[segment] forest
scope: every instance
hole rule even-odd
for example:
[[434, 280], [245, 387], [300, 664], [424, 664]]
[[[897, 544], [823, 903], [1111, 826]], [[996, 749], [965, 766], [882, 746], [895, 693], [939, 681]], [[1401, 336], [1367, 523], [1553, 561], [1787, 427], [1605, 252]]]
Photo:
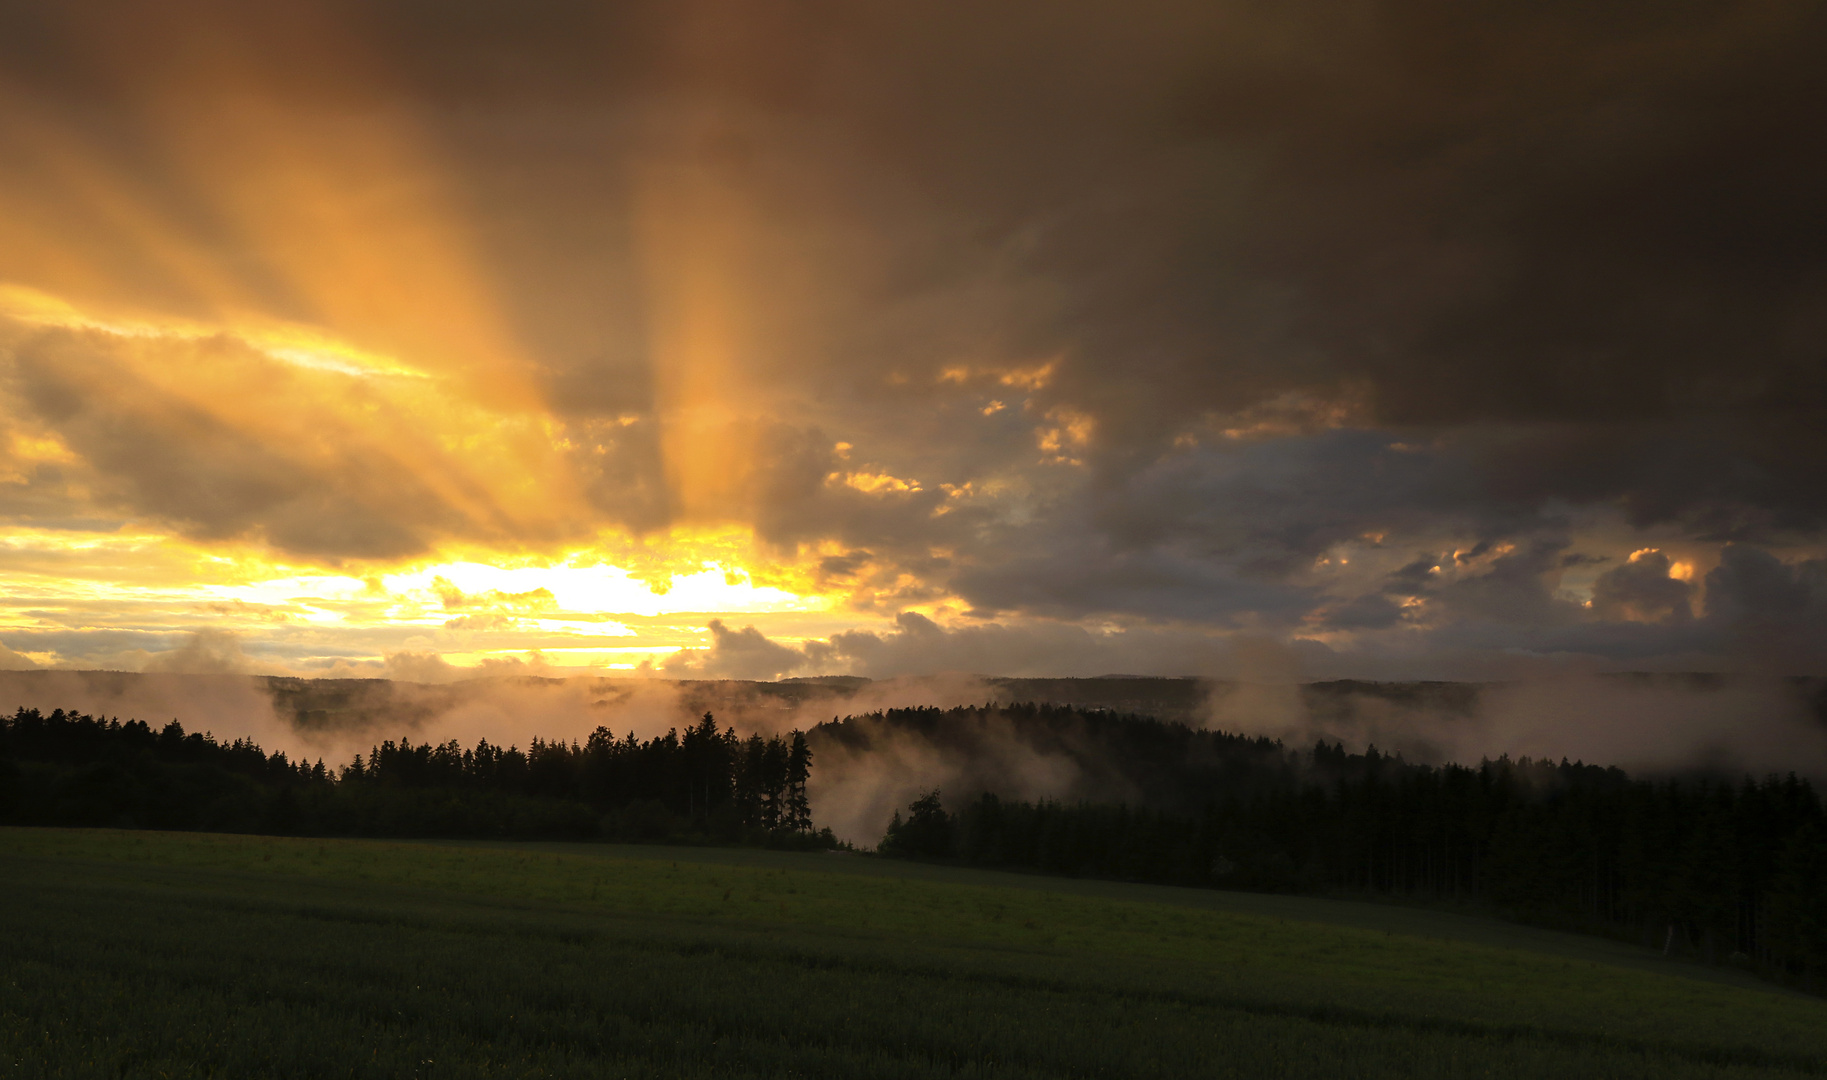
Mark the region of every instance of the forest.
[[[977, 762], [980, 771], [949, 792], [927, 792], [888, 825], [879, 854], [975, 867], [1197, 887], [1352, 896], [1494, 912], [1522, 921], [1636, 940], [1668, 953], [1742, 966], [1818, 988], [1827, 982], [1827, 816], [1815, 787], [1800, 777], [1632, 777], [1616, 767], [1522, 759], [1436, 766], [1322, 741], [1311, 747], [1060, 705], [890, 710], [773, 737], [739, 736], [707, 713], [691, 726], [646, 741], [597, 728], [583, 743], [535, 740], [526, 748], [384, 741], [343, 766], [291, 761], [247, 741], [68, 712], [21, 709], [0, 719], [0, 823], [330, 836], [573, 839], [840, 847], [830, 829], [815, 829], [806, 790], [815, 753], [840, 768], [872, 768], [871, 756], [915, 739], [940, 760]], [[1063, 799], [1013, 798], [1002, 780], [1020, 756], [1053, 756], [1077, 770]]]
[[[1294, 750], [1274, 741], [1039, 706], [999, 709], [1015, 738], [1096, 764], [1099, 785], [1130, 777], [1146, 801], [1017, 801], [987, 790], [959, 792], [949, 807], [938, 790], [920, 797], [891, 823], [878, 849], [888, 855], [1065, 875], [1198, 886], [1365, 896], [1413, 902], [1461, 904], [1540, 924], [1634, 939], [1667, 952], [1738, 964], [1818, 988], [1827, 984], [1827, 823], [1820, 794], [1802, 777], [1635, 779], [1616, 767], [1505, 758], [1473, 766], [1413, 764], [1373, 748], [1354, 754], [1335, 742]], [[968, 742], [985, 729], [985, 709], [891, 711], [815, 728], [814, 737], [864, 745], [888, 732], [919, 733], [936, 746]]]
[[802, 733], [742, 739], [707, 713], [690, 727], [645, 741], [597, 728], [583, 744], [534, 739], [525, 750], [479, 741], [476, 746], [385, 741], [342, 767], [288, 760], [245, 739], [223, 742], [173, 721], [156, 730], [142, 721], [22, 708], [9, 717], [0, 714], [0, 823], [341, 836], [549, 838], [756, 843], [774, 846], [835, 846], [830, 830], [814, 830], [805, 791], [813, 756]]

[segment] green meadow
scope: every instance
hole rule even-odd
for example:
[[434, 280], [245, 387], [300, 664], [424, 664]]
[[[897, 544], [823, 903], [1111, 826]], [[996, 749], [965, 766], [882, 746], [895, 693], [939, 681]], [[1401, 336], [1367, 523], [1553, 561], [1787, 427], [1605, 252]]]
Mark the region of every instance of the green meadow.
[[0, 828], [0, 1074], [16, 1077], [570, 1077], [1798, 1076], [1827, 1074], [1827, 1002], [1755, 983], [1737, 973], [1673, 963], [1645, 950], [1448, 914], [1345, 902], [1069, 881], [927, 867], [850, 855], [571, 845], [484, 845]]

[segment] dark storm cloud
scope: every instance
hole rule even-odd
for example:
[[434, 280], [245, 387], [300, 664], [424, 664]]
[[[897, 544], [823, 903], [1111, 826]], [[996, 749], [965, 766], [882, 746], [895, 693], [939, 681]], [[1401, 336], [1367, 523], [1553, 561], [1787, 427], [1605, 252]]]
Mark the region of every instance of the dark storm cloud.
[[[111, 23], [104, 8], [8, 12], [0, 37], [7, 83], [106, 146], [227, 250], [239, 250], [123, 116], [163, 44], [209, 54], [183, 27], [215, 23], [267, 66], [263, 92], [300, 113], [407, 115], [451, 172], [504, 316], [527, 351], [525, 373], [565, 433], [585, 501], [606, 522], [654, 530], [685, 514], [665, 480], [661, 300], [639, 239], [656, 199], [698, 190], [737, 304], [731, 396], [751, 407], [743, 483], [726, 508], [777, 547], [830, 543], [825, 572], [909, 601], [951, 590], [980, 613], [1135, 616], [1287, 629], [1309, 614], [1341, 632], [1399, 629], [1406, 597], [1506, 641], [1659, 640], [1699, 649], [1762, 619], [1809, 628], [1815, 563], [1754, 553], [1760, 545], [1819, 546], [1827, 500], [1827, 145], [1815, 131], [1827, 110], [1827, 16], [1818, 4], [1066, 3], [1012, 5], [408, 3], [321, 6], [318, 20], [198, 5], [159, 24]], [[335, 496], [268, 452], [198, 426], [201, 451], [177, 457], [130, 396], [58, 397], [62, 369], [39, 366], [34, 392], [129, 509], [160, 513], [204, 535], [259, 528], [297, 551], [400, 554], [448, 533], [487, 534], [408, 482], [333, 469]], [[1572, 512], [1611, 512], [1628, 527], [1731, 548], [1700, 594], [1649, 559], [1601, 572], [1588, 609], [1555, 592], [1563, 570], [1590, 553]], [[1313, 581], [1314, 560], [1370, 533], [1417, 552], [1449, 535], [1491, 546], [1433, 576], [1446, 551], [1347, 589]], [[162, 296], [174, 291], [136, 263], [119, 271]], [[252, 291], [299, 310], [280, 283], [254, 281]], [[204, 63], [178, 94], [215, 94]], [[123, 432], [155, 450], [128, 456]]]
[[[1264, 7], [1238, 4], [934, 6], [703, 3], [680, 5], [327, 5], [328, 18], [385, 75], [351, 81], [313, 54], [275, 55], [274, 93], [320, 108], [362, 109], [401, 100], [418, 107], [477, 191], [513, 210], [499, 229], [504, 282], [526, 303], [590, 302], [599, 317], [529, 319], [599, 339], [595, 355], [552, 356], [554, 387], [574, 387], [577, 369], [616, 373], [640, 320], [613, 317], [627, 292], [597, 288], [615, 277], [628, 169], [674, 140], [694, 162], [803, 217], [817, 198], [824, 228], [781, 242], [826, 245], [834, 228], [870, 227], [877, 267], [823, 304], [849, 311], [842, 339], [875, 341], [870, 353], [797, 358], [826, 368], [879, 363], [887, 306], [946, 296], [949, 287], [996, 278], [1000, 294], [982, 299], [1005, 347], [1069, 351], [1061, 394], [1106, 391], [1113, 432], [1138, 440], [1165, 418], [1248, 405], [1271, 390], [1367, 384], [1379, 417], [1434, 425], [1493, 419], [1572, 422], [1822, 407], [1827, 217], [1817, 197], [1827, 156], [1809, 121], [1827, 109], [1822, 13], [1812, 4], [1490, 6], [1397, 1]], [[107, 33], [99, 18], [14, 11], [6, 63], [15, 80], [71, 95], [119, 93], [132, 71], [99, 72], [79, 36]], [[935, 364], [951, 359], [932, 350], [973, 318], [955, 306], [890, 359]], [[291, 23], [275, 15], [236, 20], [255, 47], [273, 46]], [[671, 121], [690, 108], [711, 109], [716, 122], [683, 135]], [[1014, 294], [1041, 282], [1054, 302], [1018, 302]], [[567, 285], [555, 264], [591, 271]], [[100, 53], [131, 70], [132, 53]]]
[[[1692, 617], [1692, 598], [1697, 590], [1692, 583], [1671, 576], [1671, 560], [1661, 551], [1646, 553], [1603, 573], [1594, 583], [1592, 601], [1593, 612], [1602, 618], [1619, 619], [1633, 618], [1642, 621], [1684, 621]], [[1725, 603], [1724, 595], [1714, 597], [1716, 607]]]
[[1396, 625], [1401, 620], [1402, 608], [1387, 596], [1375, 594], [1365, 594], [1346, 602], [1330, 608], [1324, 611], [1326, 626], [1346, 630], [1380, 630]]
[[785, 424], [772, 426], [758, 438], [757, 469], [752, 483], [753, 519], [762, 538], [784, 546], [829, 536], [841, 539], [847, 546], [895, 549], [909, 539], [923, 541], [955, 534], [955, 522], [934, 523], [932, 512], [947, 500], [940, 489], [898, 490], [873, 496], [832, 478], [846, 475], [856, 463], [846, 462], [833, 450], [834, 440], [821, 430], [796, 428]]
[[[1563, 542], [1549, 537], [1493, 560], [1488, 571], [1440, 586], [1421, 585], [1415, 594], [1440, 607], [1445, 617], [1419, 635], [1419, 644], [1436, 655], [1485, 650], [1554, 657], [1601, 667], [1622, 664], [1665, 670], [1747, 670], [1774, 673], [1814, 672], [1827, 663], [1827, 560], [1784, 562], [1763, 549], [1730, 544], [1721, 551], [1720, 565], [1706, 575], [1703, 589], [1672, 575], [1674, 566], [1663, 552], [1646, 551], [1601, 573], [1593, 584], [1590, 608], [1555, 589], [1554, 554]], [[1697, 613], [1695, 599], [1704, 596], [1704, 611]]]
[[1751, 621], [1775, 626], [1794, 625], [1827, 617], [1827, 561], [1814, 560], [1791, 566], [1756, 548], [1734, 544], [1723, 551], [1720, 565], [1707, 575], [1709, 606], [1714, 617], [1735, 622]]
[[1273, 571], [1315, 556], [1336, 542], [1355, 538], [1372, 527], [1390, 529], [1456, 520], [1461, 527], [1485, 524], [1520, 528], [1520, 507], [1485, 498], [1474, 475], [1458, 455], [1404, 445], [1385, 432], [1340, 430], [1240, 442], [1227, 441], [1164, 457], [1099, 490], [1095, 510], [1099, 528], [1136, 544], [1165, 539], [1194, 541], [1235, 554], [1239, 561]]
[[1827, 663], [1827, 560], [1817, 558], [1792, 564], [1784, 563], [1763, 550], [1744, 545], [1731, 545], [1723, 550], [1720, 565], [1706, 576], [1707, 623], [1730, 633], [1731, 651], [1742, 664], [1770, 671], [1815, 670]]
[[1571, 621], [1572, 606], [1551, 596], [1545, 577], [1561, 563], [1561, 555], [1570, 542], [1560, 537], [1537, 537], [1522, 547], [1492, 559], [1487, 571], [1457, 580], [1435, 592], [1443, 606], [1458, 617], [1481, 621], [1540, 626]]

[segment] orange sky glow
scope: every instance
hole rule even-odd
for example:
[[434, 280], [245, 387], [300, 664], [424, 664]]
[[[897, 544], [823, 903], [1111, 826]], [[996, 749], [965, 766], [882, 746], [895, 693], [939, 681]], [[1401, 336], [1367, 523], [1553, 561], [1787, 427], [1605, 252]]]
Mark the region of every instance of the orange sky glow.
[[[741, 205], [684, 167], [654, 166], [632, 215], [652, 330], [653, 413], [608, 421], [657, 425], [672, 524], [656, 531], [599, 530], [570, 462], [584, 450], [552, 416], [526, 374], [535, 363], [500, 309], [459, 191], [408, 114], [317, 115], [285, 106], [267, 60], [275, 35], [333, 61], [340, 77], [381, 93], [386, 77], [346, 28], [304, 13], [288, 25], [251, 25], [223, 10], [218, 32], [165, 55], [136, 49], [124, 72], [138, 125], [223, 235], [202, 236], [148, 185], [29, 102], [0, 94], [6, 141], [36, 165], [29, 190], [10, 189], [0, 215], [0, 325], [9, 336], [59, 334], [82, 395], [114, 399], [127, 414], [153, 403], [216, 435], [225, 453], [252, 449], [347, 486], [354, 501], [377, 510], [401, 497], [435, 503], [449, 536], [379, 537], [372, 555], [278, 551], [260, 524], [218, 537], [142, 515], [5, 532], [0, 586], [10, 601], [1, 627], [225, 632], [323, 643], [313, 662], [331, 671], [393, 651], [434, 651], [459, 664], [538, 653], [550, 667], [629, 669], [703, 642], [706, 614], [747, 618], [776, 634], [831, 633], [846, 598], [818, 585], [797, 550], [764, 550], [739, 519], [748, 437], [765, 405], [741, 379], [741, 294], [726, 265], [746, 226]], [[70, 472], [74, 498], [106, 503], [105, 482], [57, 429], [12, 418], [4, 465], [18, 481], [46, 467]], [[144, 28], [115, 25], [81, 30], [104, 66]], [[49, 666], [81, 660], [49, 648], [20, 654]]]
[[[1428, 105], [1399, 79], [1365, 76], [1346, 126], [1385, 124], [1388, 139], [1336, 138], [1324, 70], [1380, 72], [1385, 60], [1329, 38], [1302, 49], [1245, 48], [1290, 32], [1267, 13], [1076, 31], [1029, 55], [1032, 26], [986, 26], [981, 57], [884, 11], [841, 28], [702, 3], [695, 17], [578, 11], [487, 35], [335, 2], [259, 6], [192, 0], [137, 8], [73, 4], [33, 24], [42, 35], [0, 69], [0, 666], [220, 670], [411, 677], [492, 670], [754, 676], [970, 668], [1036, 674], [1233, 673], [1227, 641], [1274, 639], [1336, 675], [1462, 650], [1486, 673], [1516, 659], [1679, 667], [1771, 653], [1744, 636], [1759, 596], [1811, 594], [1825, 564], [1808, 484], [1790, 474], [1813, 435], [1766, 448], [1759, 426], [1679, 429], [1717, 402], [1810, 401], [1782, 366], [1756, 379], [1651, 352], [1669, 387], [1632, 398], [1635, 376], [1545, 374], [1468, 338], [1473, 365], [1422, 357], [1476, 305], [1522, 295], [1528, 242], [1457, 236], [1426, 252], [1378, 231], [1480, 187], [1446, 151], [1381, 186], [1377, 146], [1430, 146]], [[1321, 85], [1274, 122], [1298, 154], [1239, 119], [1278, 78]], [[1712, 54], [1645, 49], [1631, 55], [1645, 86]], [[1185, 89], [1201, 72], [1270, 71], [1224, 87], [1235, 114]], [[1797, 671], [1823, 662], [1819, 634], [1768, 631]], [[1503, 310], [1487, 318], [1498, 343], [1552, 320]], [[1627, 356], [1630, 347], [1544, 344], [1542, 356]], [[1541, 87], [1508, 86], [1470, 101], [1536, 101]], [[1099, 41], [1099, 65], [1055, 63], [1080, 42]], [[1733, 31], [1777, 48], [1781, 26]], [[1358, 168], [1349, 199], [1323, 186]], [[1463, 221], [1534, 220], [1504, 209]], [[1410, 220], [1401, 237], [1449, 234]], [[1715, 459], [1726, 481], [1692, 477]]]

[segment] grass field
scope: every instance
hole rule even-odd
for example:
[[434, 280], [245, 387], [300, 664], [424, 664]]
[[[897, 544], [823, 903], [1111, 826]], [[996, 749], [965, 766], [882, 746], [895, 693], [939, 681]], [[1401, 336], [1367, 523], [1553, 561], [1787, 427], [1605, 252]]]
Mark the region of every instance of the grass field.
[[1827, 1074], [1827, 1002], [1663, 964], [1651, 953], [1461, 917], [1356, 905], [946, 871], [847, 856], [628, 848], [437, 844], [74, 830], [0, 830], [0, 1070], [13, 1077], [1220, 1076], [1792, 1076]]

